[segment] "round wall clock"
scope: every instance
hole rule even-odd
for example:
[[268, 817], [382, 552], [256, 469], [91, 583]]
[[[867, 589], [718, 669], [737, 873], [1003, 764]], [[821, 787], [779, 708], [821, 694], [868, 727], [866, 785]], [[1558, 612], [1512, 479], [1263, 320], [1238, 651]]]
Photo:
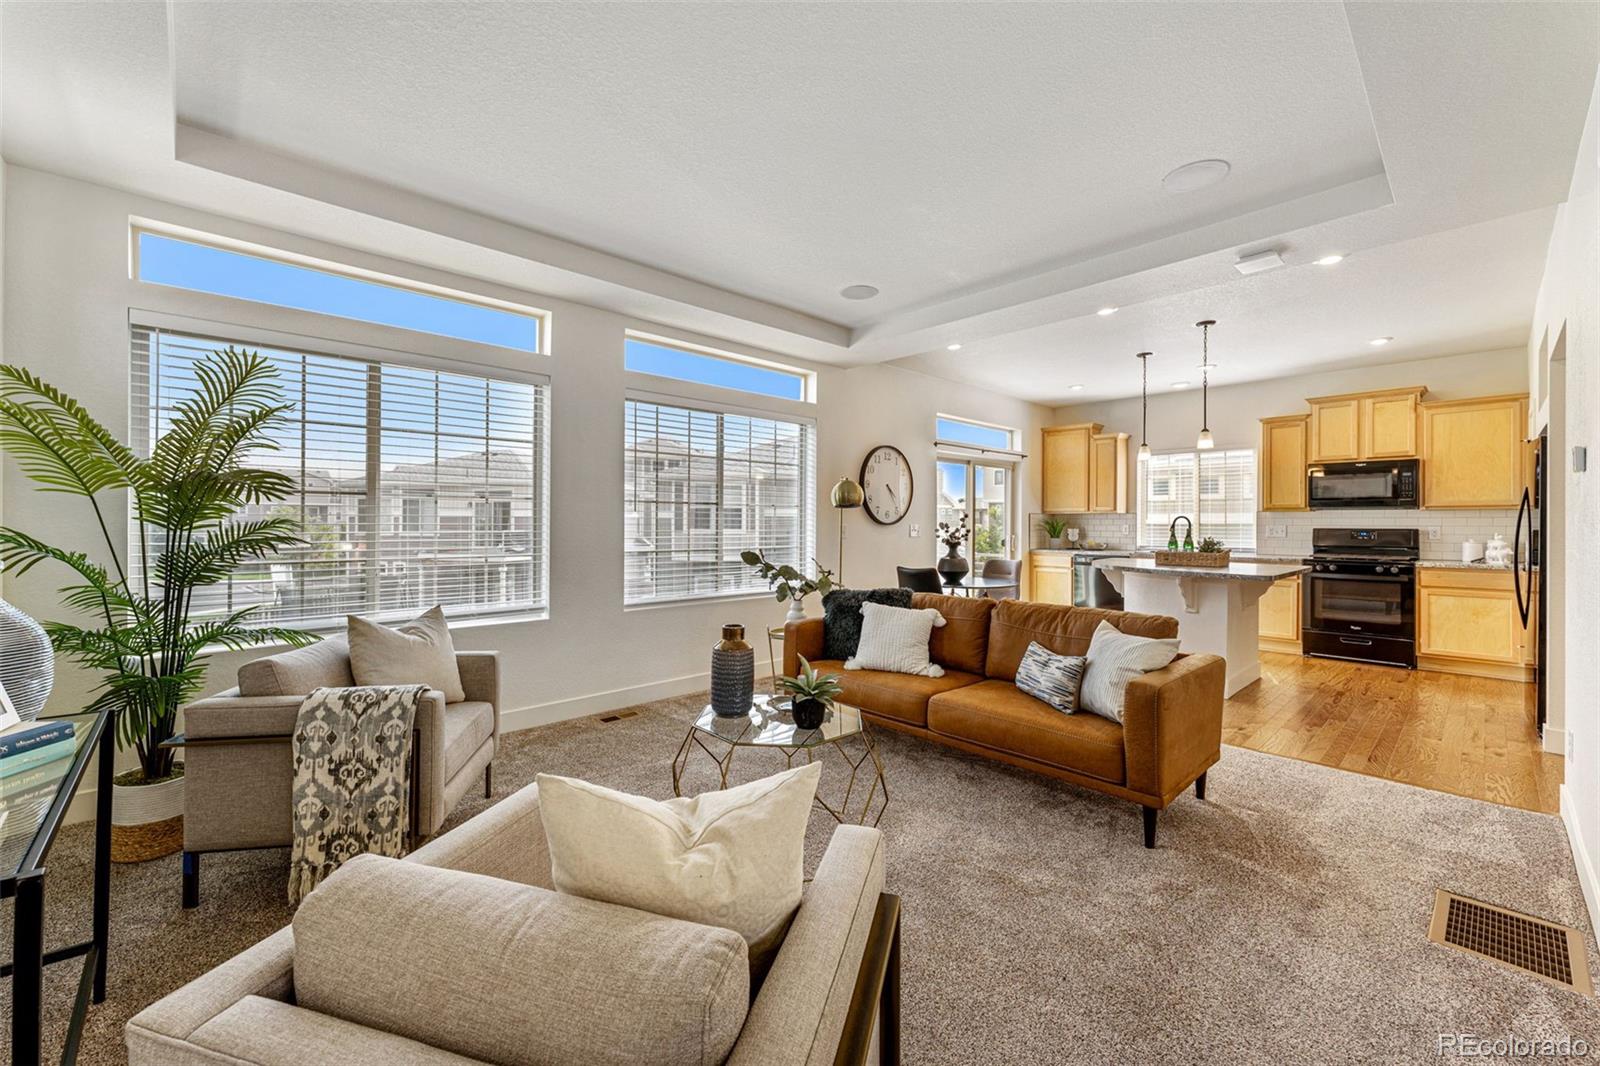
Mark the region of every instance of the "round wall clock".
[[874, 521], [886, 525], [898, 524], [908, 513], [913, 494], [913, 477], [911, 467], [905, 456], [899, 449], [889, 445], [882, 445], [872, 448], [863, 461], [859, 480], [865, 496], [864, 506], [867, 513]]

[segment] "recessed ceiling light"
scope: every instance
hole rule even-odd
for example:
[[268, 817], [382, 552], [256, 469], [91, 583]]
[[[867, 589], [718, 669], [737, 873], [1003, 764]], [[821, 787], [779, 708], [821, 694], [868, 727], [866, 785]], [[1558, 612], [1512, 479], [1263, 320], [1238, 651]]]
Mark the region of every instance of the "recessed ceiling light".
[[1107, 306], [1099, 309], [1096, 313], [1100, 316], [1108, 316], [1115, 313], [1119, 309], [1114, 306]]
[[1197, 365], [1196, 369], [1201, 369], [1205, 371], [1215, 372], [1218, 368], [1218, 364], [1214, 363], [1204, 363]]
[[1168, 173], [1162, 180], [1163, 187], [1170, 193], [1184, 193], [1196, 191], [1217, 184], [1227, 177], [1231, 168], [1227, 160], [1217, 159], [1203, 159], [1180, 166]]
[[852, 300], [863, 300], [870, 299], [878, 295], [880, 290], [874, 286], [862, 284], [848, 286], [841, 290], [840, 296]]
[[946, 346], [946, 350], [951, 351], [959, 351], [962, 347], [962, 343], [951, 343]]
[[1171, 388], [1176, 389], [1185, 389], [1189, 387], [1189, 382], [1187, 381], [1172, 382]]
[[1086, 387], [1082, 384], [1074, 384], [1069, 386], [1069, 391], [1081, 391]]
[[1393, 339], [1393, 337], [1385, 336], [1371, 339], [1369, 342], [1370, 345], [1380, 347], [1390, 343]]
[[1315, 265], [1328, 266], [1338, 264], [1344, 259], [1344, 255], [1335, 253], [1322, 256], [1314, 261]]

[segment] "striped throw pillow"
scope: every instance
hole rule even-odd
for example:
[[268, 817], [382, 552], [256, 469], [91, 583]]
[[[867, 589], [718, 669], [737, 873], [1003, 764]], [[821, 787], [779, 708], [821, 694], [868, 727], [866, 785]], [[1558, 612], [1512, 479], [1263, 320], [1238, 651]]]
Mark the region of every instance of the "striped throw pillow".
[[933, 608], [915, 609], [892, 607], [866, 601], [861, 608], [863, 622], [857, 652], [843, 663], [846, 670], [875, 670], [942, 678], [944, 669], [930, 660], [930, 642], [932, 629], [947, 624], [942, 615]]
[[1146, 638], [1122, 633], [1108, 622], [1102, 621], [1095, 630], [1086, 656], [1087, 662], [1079, 703], [1082, 709], [1117, 722], [1122, 723], [1126, 687], [1131, 681], [1145, 673], [1166, 667], [1178, 655], [1179, 639]]
[[1055, 654], [1035, 641], [1030, 643], [1017, 670], [1015, 685], [1022, 691], [1064, 713], [1074, 713], [1078, 708], [1079, 691], [1086, 663], [1085, 657]]

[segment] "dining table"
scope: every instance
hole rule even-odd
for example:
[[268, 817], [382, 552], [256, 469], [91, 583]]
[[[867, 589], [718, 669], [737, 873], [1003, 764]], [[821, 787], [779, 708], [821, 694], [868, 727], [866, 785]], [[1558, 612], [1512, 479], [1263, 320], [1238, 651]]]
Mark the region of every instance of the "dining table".
[[1014, 594], [1020, 590], [1020, 580], [1016, 577], [989, 577], [966, 574], [955, 578], [941, 574], [941, 580], [946, 591], [950, 593], [971, 596], [990, 591], [1010, 591]]

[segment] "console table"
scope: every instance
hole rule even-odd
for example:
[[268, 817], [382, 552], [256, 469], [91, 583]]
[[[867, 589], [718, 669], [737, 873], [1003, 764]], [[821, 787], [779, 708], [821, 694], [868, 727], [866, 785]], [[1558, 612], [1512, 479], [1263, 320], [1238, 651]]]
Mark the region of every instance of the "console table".
[[[74, 753], [0, 780], [0, 898], [13, 898], [13, 960], [0, 966], [0, 976], [11, 979], [12, 1011], [10, 1041], [12, 1066], [37, 1066], [41, 1061], [43, 967], [79, 957], [84, 961], [61, 1055], [62, 1066], [75, 1062], [87, 1006], [105, 1000], [110, 888], [110, 825], [114, 739], [109, 710], [67, 717], [75, 724]], [[96, 812], [92, 901], [92, 933], [89, 941], [46, 950], [44, 939], [44, 905], [48, 855], [89, 764], [97, 755]]]

